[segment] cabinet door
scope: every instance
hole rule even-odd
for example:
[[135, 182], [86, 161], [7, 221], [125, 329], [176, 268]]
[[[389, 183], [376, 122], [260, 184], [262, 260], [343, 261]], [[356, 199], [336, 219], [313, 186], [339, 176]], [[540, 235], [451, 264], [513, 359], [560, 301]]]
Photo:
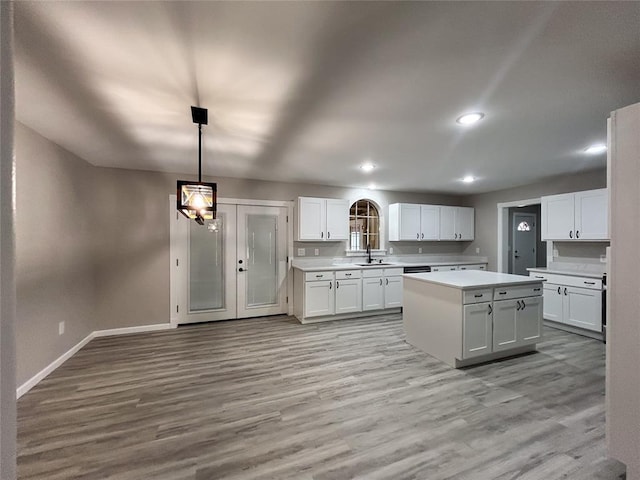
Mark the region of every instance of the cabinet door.
[[421, 206], [416, 204], [401, 204], [399, 218], [400, 223], [399, 228], [399, 240], [419, 240], [420, 236]]
[[607, 189], [600, 189], [575, 193], [575, 238], [583, 240], [605, 240], [609, 238], [608, 229], [608, 193]]
[[440, 206], [440, 232], [439, 236], [440, 240], [456, 240], [457, 233], [455, 230], [455, 217], [456, 207], [444, 206]]
[[530, 297], [519, 299], [520, 304], [519, 311], [517, 307], [516, 325], [517, 341], [519, 345], [525, 345], [538, 342], [542, 336], [543, 300], [541, 296], [536, 297]]
[[440, 207], [433, 205], [420, 205], [420, 240], [439, 240], [440, 218]]
[[384, 278], [384, 308], [394, 308], [402, 306], [402, 299], [403, 289], [402, 276], [393, 276]]
[[305, 308], [304, 317], [310, 317], [328, 315], [334, 314], [334, 301], [333, 280], [328, 281], [305, 282]]
[[602, 332], [602, 291], [573, 287], [562, 287], [564, 296], [564, 322], [570, 325], [595, 331]]
[[492, 310], [491, 303], [479, 303], [464, 306], [463, 323], [463, 359], [474, 357], [492, 352]]
[[457, 235], [457, 240], [474, 240], [475, 223], [474, 222], [474, 208], [468, 207], [457, 207], [455, 217], [455, 228]]
[[493, 304], [493, 351], [495, 352], [512, 348], [517, 346], [516, 321], [517, 313], [517, 304], [515, 299], [510, 300], [494, 301]]
[[298, 241], [313, 240], [324, 240], [325, 232], [324, 234], [326, 219], [326, 203], [325, 199], [319, 198], [299, 197], [298, 202]]
[[362, 311], [384, 309], [384, 294], [383, 277], [372, 277], [370, 278], [363, 278], [362, 283]]
[[335, 285], [335, 313], [338, 314], [357, 312], [362, 311], [362, 304], [361, 279], [353, 279], [351, 280], [336, 280]]
[[349, 236], [349, 210], [350, 206], [348, 200], [336, 199], [326, 199], [326, 231], [325, 240], [332, 241], [337, 241], [348, 240]]
[[545, 281], [543, 288], [543, 315], [544, 319], [560, 322], [563, 322], [563, 293], [561, 285], [551, 284], [547, 284]]
[[565, 194], [542, 197], [541, 203], [542, 230], [541, 234], [542, 240], [555, 240], [572, 239], [575, 237], [574, 232], [574, 193]]

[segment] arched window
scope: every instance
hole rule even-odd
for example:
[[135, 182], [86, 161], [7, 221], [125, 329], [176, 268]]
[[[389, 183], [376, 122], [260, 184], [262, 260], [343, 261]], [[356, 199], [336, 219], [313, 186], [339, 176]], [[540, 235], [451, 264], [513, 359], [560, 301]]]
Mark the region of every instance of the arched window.
[[362, 199], [357, 201], [351, 206], [349, 222], [350, 230], [350, 241], [349, 250], [365, 250], [369, 244], [372, 250], [380, 249], [380, 234], [379, 230], [380, 220], [377, 206], [372, 201]]
[[519, 223], [517, 227], [517, 231], [530, 231], [531, 229], [530, 225], [525, 221], [523, 221]]

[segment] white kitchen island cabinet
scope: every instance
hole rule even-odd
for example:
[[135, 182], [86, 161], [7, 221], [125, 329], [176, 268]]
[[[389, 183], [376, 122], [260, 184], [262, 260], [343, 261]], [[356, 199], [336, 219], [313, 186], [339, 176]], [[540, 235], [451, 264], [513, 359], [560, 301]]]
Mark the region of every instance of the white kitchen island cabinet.
[[542, 280], [529, 277], [492, 272], [467, 270], [411, 274], [404, 274], [403, 303], [404, 307], [403, 322], [407, 341], [414, 346], [456, 368], [535, 350], [535, 345], [542, 337]]

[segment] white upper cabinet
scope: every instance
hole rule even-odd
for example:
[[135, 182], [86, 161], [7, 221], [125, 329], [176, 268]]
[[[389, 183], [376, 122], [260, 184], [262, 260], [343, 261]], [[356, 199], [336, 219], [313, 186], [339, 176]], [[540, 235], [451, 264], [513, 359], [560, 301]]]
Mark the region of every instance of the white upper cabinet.
[[440, 206], [440, 240], [444, 240], [469, 241], [474, 239], [475, 226], [474, 213], [474, 209], [470, 207], [462, 207]]
[[426, 241], [449, 240], [474, 240], [474, 208], [431, 205], [407, 204], [402, 203], [389, 205], [389, 241]]
[[542, 197], [541, 201], [542, 207], [542, 240], [608, 240], [608, 192], [606, 188], [579, 192]]
[[348, 239], [349, 210], [349, 201], [340, 199], [330, 199], [306, 197], [298, 197], [298, 228], [297, 241], [342, 241]]

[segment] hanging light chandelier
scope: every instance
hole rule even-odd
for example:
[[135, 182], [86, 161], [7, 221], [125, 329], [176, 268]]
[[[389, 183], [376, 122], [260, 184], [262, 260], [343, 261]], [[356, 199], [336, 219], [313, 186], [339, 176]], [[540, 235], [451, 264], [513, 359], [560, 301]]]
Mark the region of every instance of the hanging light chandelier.
[[177, 208], [186, 218], [193, 219], [199, 224], [203, 226], [206, 220], [216, 220], [217, 183], [202, 182], [202, 168], [201, 164], [202, 146], [202, 125], [208, 125], [208, 109], [192, 106], [191, 109], [193, 122], [198, 124], [198, 182], [177, 180]]

